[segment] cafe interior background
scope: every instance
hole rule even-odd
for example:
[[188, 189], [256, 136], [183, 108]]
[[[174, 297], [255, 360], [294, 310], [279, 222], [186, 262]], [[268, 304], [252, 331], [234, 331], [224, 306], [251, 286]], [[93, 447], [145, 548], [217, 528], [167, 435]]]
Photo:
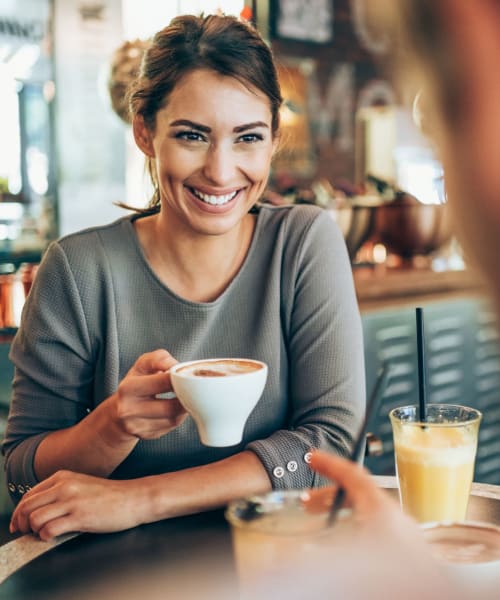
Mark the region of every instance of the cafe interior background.
[[[379, 410], [370, 423], [366, 463], [375, 474], [394, 474], [391, 427], [387, 415], [390, 408], [417, 402], [415, 306], [425, 308], [428, 399], [432, 402], [466, 403], [483, 411], [475, 481], [500, 484], [500, 348], [495, 318], [480, 282], [467, 266], [450, 224], [439, 159], [421, 131], [424, 125], [418, 100], [404, 104], [385, 76], [382, 64], [388, 43], [369, 32], [363, 19], [364, 4], [355, 0], [206, 0], [0, 0], [0, 434], [4, 428], [9, 403], [12, 366], [8, 360], [9, 345], [16, 330], [25, 298], [46, 245], [54, 238], [88, 226], [106, 223], [124, 214], [117, 201], [139, 206], [147, 204], [149, 188], [141, 157], [133, 143], [130, 129], [111, 100], [109, 83], [129, 76], [143, 42], [176, 14], [222, 11], [252, 20], [271, 45], [277, 58], [285, 102], [282, 111], [283, 147], [275, 160], [265, 202], [316, 203], [331, 213], [343, 231], [351, 260], [364, 329], [367, 388], [371, 389], [382, 362], [390, 362], [393, 370]], [[6, 514], [13, 508], [2, 487], [0, 512]], [[115, 53], [127, 41], [126, 51]]]

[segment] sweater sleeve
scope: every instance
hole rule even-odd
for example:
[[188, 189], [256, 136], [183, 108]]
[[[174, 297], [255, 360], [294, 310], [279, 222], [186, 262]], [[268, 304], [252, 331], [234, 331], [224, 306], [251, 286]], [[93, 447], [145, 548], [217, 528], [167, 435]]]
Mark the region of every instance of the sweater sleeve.
[[289, 376], [288, 395], [290, 411], [287, 429], [278, 430], [268, 438], [252, 442], [246, 447], [257, 454], [267, 471], [274, 489], [311, 487], [327, 483], [309, 469], [308, 460], [311, 449], [321, 449], [342, 455], [348, 455], [360, 428], [365, 412], [365, 378], [362, 327], [355, 292], [351, 268], [344, 240], [336, 224], [326, 211], [320, 210], [304, 229], [298, 243], [289, 248], [284, 259], [282, 290], [289, 291], [288, 298], [283, 298]]
[[77, 287], [63, 250], [57, 243], [53, 243], [46, 252], [24, 307], [20, 327], [11, 346], [10, 357], [15, 366], [11, 404], [6, 433], [2, 448], [6, 458], [5, 464], [8, 487], [14, 501], [19, 500], [23, 492], [38, 483], [33, 466], [34, 456], [39, 443], [49, 432], [69, 427], [83, 418], [90, 408], [93, 373], [90, 357], [91, 351], [85, 318]]

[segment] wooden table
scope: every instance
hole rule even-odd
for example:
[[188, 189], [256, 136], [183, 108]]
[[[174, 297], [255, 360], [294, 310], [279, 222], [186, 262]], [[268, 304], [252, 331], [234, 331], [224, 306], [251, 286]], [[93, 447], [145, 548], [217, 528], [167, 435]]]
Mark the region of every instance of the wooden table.
[[[0, 600], [57, 599], [86, 600], [104, 598], [108, 600], [162, 600], [181, 597], [190, 600], [233, 600], [238, 597], [229, 527], [221, 510], [207, 513], [163, 521], [112, 534], [101, 535], [83, 534], [61, 539], [58, 544], [48, 544], [30, 536], [17, 537], [0, 548], [0, 569], [8, 576], [0, 586]], [[500, 486], [475, 483], [473, 487], [468, 516], [468, 520], [492, 522], [500, 526]], [[377, 483], [392, 495], [397, 495], [396, 477], [376, 477]]]

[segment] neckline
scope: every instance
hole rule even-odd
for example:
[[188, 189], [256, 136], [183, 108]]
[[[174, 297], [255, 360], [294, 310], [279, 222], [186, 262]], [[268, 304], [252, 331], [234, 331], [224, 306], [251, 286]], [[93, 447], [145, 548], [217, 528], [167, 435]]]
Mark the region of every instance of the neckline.
[[146, 257], [133, 224], [136, 220], [150, 215], [150, 213], [144, 214], [133, 214], [124, 218], [124, 222], [128, 235], [131, 239], [136, 256], [145, 267], [150, 276], [161, 289], [178, 302], [189, 306], [206, 307], [217, 306], [226, 296], [230, 294], [247, 269], [255, 252], [256, 241], [260, 236], [262, 226], [263, 212], [260, 207], [255, 210], [248, 211], [256, 216], [256, 221], [253, 234], [248, 251], [242, 264], [239, 270], [220, 295], [214, 300], [207, 302], [198, 302], [187, 299], [179, 295], [173, 291], [160, 279], [151, 266]]

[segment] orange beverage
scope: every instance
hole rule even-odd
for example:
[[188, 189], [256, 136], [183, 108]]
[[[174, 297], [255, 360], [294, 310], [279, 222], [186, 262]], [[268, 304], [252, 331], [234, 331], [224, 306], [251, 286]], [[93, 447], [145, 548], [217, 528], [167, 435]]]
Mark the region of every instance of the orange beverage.
[[473, 477], [479, 425], [482, 413], [474, 409], [455, 405], [444, 405], [430, 404], [427, 410], [427, 420], [424, 424], [418, 421], [416, 407], [412, 406], [394, 409], [390, 414], [393, 431], [395, 456], [401, 504], [405, 512], [420, 522], [443, 521], [461, 521], [465, 519]]

